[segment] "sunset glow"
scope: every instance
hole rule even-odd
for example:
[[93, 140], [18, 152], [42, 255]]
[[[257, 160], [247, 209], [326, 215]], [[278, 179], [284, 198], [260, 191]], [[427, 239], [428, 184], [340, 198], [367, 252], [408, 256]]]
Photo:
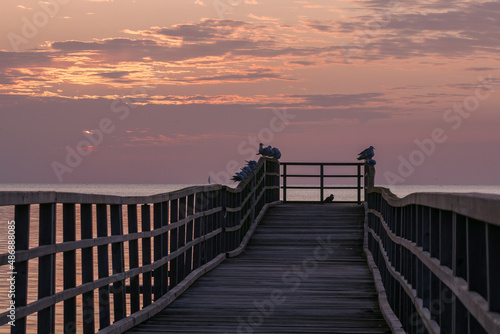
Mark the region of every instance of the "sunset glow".
[[[500, 65], [500, 3], [493, 1], [452, 2], [441, 0], [396, 1], [380, 0], [272, 0], [218, 1], [206, 0], [120, 0], [2, 1], [0, 29], [0, 147], [4, 157], [0, 182], [126, 183], [206, 183], [207, 177], [225, 170], [232, 159], [242, 164], [259, 142], [280, 147], [284, 161], [354, 161], [358, 152], [371, 144], [376, 147], [377, 184], [500, 184], [496, 153], [500, 144]], [[73, 166], [67, 163], [69, 149], [81, 153], [81, 161]], [[398, 168], [404, 159], [414, 170], [406, 176]]]

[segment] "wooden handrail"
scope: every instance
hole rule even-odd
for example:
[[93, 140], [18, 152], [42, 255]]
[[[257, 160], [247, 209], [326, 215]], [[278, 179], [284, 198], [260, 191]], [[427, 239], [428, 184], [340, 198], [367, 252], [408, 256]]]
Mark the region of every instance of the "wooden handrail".
[[483, 194], [433, 193], [414, 193], [400, 199], [386, 188], [374, 187], [367, 191], [367, 204], [365, 230], [365, 251], [373, 260], [380, 273], [384, 286], [384, 293], [406, 332], [452, 333], [475, 332], [500, 333], [500, 270], [500, 226], [498, 218], [500, 211], [500, 196]]
[[[220, 185], [194, 186], [166, 193], [149, 196], [122, 196], [48, 192], [0, 192], [0, 206], [14, 206], [16, 225], [16, 269], [21, 268], [16, 275], [16, 295], [24, 297], [16, 301], [16, 321], [12, 332], [21, 333], [37, 331], [54, 332], [55, 323], [63, 324], [65, 333], [75, 333], [77, 324], [83, 322], [83, 333], [94, 333], [96, 324], [103, 333], [122, 333], [147, 315], [152, 316], [173, 300], [199, 276], [235, 252], [240, 252], [270, 204], [279, 201], [279, 162], [274, 159], [261, 158], [253, 175], [240, 182], [236, 188]], [[44, 266], [39, 268], [47, 273], [39, 278], [39, 300], [28, 303], [26, 297], [28, 289], [28, 261], [38, 259]], [[30, 209], [32, 205], [40, 205], [39, 222], [41, 229], [39, 246], [29, 248]], [[55, 269], [56, 254], [64, 254], [64, 291], [55, 292]], [[81, 249], [82, 269], [81, 284], [75, 286], [76, 274], [76, 253]], [[38, 313], [38, 329], [26, 327], [26, 317]], [[64, 319], [56, 319], [55, 304], [64, 302]], [[63, 204], [64, 226], [58, 226], [61, 222], [56, 216], [56, 207]], [[9, 265], [9, 254], [0, 254], [0, 266]], [[63, 242], [55, 242], [55, 232], [63, 230], [64, 237]], [[0, 325], [8, 323], [7, 311], [0, 314]], [[131, 311], [127, 311], [126, 294], [130, 294]], [[128, 221], [124, 222], [122, 211], [126, 204]], [[94, 265], [99, 271], [99, 279], [94, 279]], [[128, 253], [128, 270], [124, 265], [125, 253]], [[100, 298], [94, 302], [94, 291], [99, 291]], [[139, 249], [142, 249], [142, 265], [139, 266]], [[97, 249], [98, 259], [95, 264], [93, 253]], [[123, 234], [124, 224], [128, 224], [128, 233]], [[77, 296], [82, 296], [79, 308], [76, 302]], [[138, 215], [137, 205], [142, 207], [141, 214]], [[81, 231], [75, 231], [80, 220]], [[80, 218], [75, 214], [80, 206]], [[130, 286], [125, 285], [126, 280], [130, 280]], [[138, 284], [142, 277], [142, 289]], [[75, 236], [81, 232], [81, 239]], [[77, 307], [83, 311], [77, 314]], [[112, 252], [108, 253], [109, 244]]]

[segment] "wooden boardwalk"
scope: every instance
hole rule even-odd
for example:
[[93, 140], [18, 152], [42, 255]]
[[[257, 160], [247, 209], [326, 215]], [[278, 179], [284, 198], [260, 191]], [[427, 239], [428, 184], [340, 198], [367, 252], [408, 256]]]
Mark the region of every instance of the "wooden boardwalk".
[[243, 254], [227, 260], [193, 284], [186, 292], [156, 316], [133, 328], [127, 333], [304, 333], [391, 333], [380, 312], [372, 276], [363, 255], [363, 227], [364, 209], [359, 205], [284, 204], [270, 209], [261, 222]]

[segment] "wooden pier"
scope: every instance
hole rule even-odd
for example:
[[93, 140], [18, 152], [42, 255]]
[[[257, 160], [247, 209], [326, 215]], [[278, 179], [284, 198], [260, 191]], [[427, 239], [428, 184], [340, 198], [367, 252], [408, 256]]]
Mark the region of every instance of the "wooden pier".
[[[0, 316], [0, 332], [5, 333], [55, 333], [82, 334], [161, 333], [363, 333], [500, 334], [500, 196], [479, 194], [418, 193], [400, 199], [385, 188], [374, 186], [374, 167], [357, 163], [310, 163], [319, 166], [320, 190], [329, 189], [323, 178], [343, 177], [356, 179], [356, 184], [349, 187], [358, 191], [356, 203], [293, 203], [280, 200], [280, 189], [294, 189], [284, 180], [304, 175], [287, 173], [286, 166], [297, 166], [305, 163], [285, 163], [281, 174], [279, 160], [261, 158], [255, 171], [235, 188], [221, 185], [197, 186], [151, 196], [129, 197], [53, 192], [0, 192], [0, 207], [10, 207], [13, 216], [3, 232], [9, 235], [9, 252], [0, 254], [0, 269], [15, 277], [15, 294]], [[347, 174], [325, 172], [324, 167], [351, 166], [357, 170]]]
[[363, 251], [363, 232], [364, 210], [360, 205], [284, 204], [270, 209], [259, 225], [244, 253], [223, 263], [200, 279], [186, 292], [156, 316], [126, 333], [391, 333], [379, 309], [377, 294]]

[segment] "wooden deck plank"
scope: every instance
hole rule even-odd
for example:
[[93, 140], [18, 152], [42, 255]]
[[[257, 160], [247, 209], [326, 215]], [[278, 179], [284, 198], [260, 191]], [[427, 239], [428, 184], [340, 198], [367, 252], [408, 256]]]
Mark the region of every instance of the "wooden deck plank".
[[359, 205], [284, 204], [270, 209], [255, 232], [244, 253], [237, 257], [229, 259], [201, 278], [166, 309], [151, 319], [131, 329], [128, 333], [391, 333], [380, 312], [372, 276], [363, 255], [363, 209]]

